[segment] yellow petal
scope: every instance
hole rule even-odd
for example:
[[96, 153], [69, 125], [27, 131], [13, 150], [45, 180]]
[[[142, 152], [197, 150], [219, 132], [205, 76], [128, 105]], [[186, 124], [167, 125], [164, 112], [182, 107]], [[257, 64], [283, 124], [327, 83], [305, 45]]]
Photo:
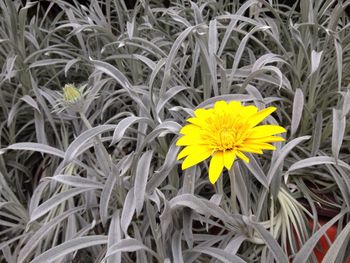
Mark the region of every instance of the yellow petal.
[[229, 107], [229, 110], [232, 112], [236, 112], [242, 108], [244, 107], [241, 106], [241, 102], [239, 101], [232, 101], [228, 103]]
[[214, 109], [216, 111], [221, 113], [225, 113], [227, 111], [228, 105], [226, 101], [220, 100], [222, 101], [219, 101], [215, 102]]
[[248, 152], [252, 153], [263, 154], [263, 153], [262, 149], [260, 149], [256, 147], [242, 146], [244, 147], [240, 147], [237, 149], [241, 152]]
[[285, 139], [281, 137], [277, 136], [265, 136], [267, 137], [253, 138], [248, 138], [245, 142], [245, 144], [264, 143], [271, 142], [278, 142], [285, 141]]
[[190, 134], [192, 135], [185, 135], [179, 138], [176, 143], [176, 146], [184, 146], [198, 144], [202, 144], [204, 143], [200, 135], [194, 134]]
[[276, 147], [270, 144], [266, 143], [253, 143], [255, 144], [250, 144], [246, 146], [251, 147], [257, 148], [263, 150], [276, 150]]
[[239, 151], [236, 152], [237, 157], [238, 157], [247, 163], [249, 163], [250, 160], [249, 159], [246, 155]]
[[203, 118], [191, 117], [192, 118], [188, 118], [187, 121], [187, 122], [191, 123], [200, 127], [205, 126], [206, 126], [206, 123], [204, 119]]
[[235, 151], [231, 150], [227, 151], [225, 151], [224, 154], [224, 166], [229, 170], [230, 170], [234, 161], [236, 157], [236, 155]]
[[207, 146], [203, 145], [189, 145], [191, 146], [186, 146], [185, 148], [181, 150], [177, 157], [177, 160], [179, 160], [191, 154], [195, 155], [200, 152], [206, 152], [208, 148]]
[[212, 152], [213, 151], [208, 148], [206, 148], [206, 150], [202, 152], [198, 152], [189, 154], [185, 159], [182, 164], [182, 169], [184, 170], [201, 162], [208, 158], [212, 153]]
[[250, 117], [255, 114], [257, 113], [258, 109], [256, 106], [250, 105], [248, 106], [246, 106], [241, 108], [242, 112], [242, 116], [244, 116], [246, 118]]
[[214, 184], [218, 179], [224, 167], [224, 163], [223, 152], [219, 151], [213, 155], [213, 156], [210, 163], [209, 170], [209, 179], [212, 184]]
[[261, 126], [257, 126], [252, 129], [251, 128], [251, 133], [249, 136], [249, 138], [257, 138], [264, 137], [277, 134], [286, 132], [286, 129], [280, 126], [276, 125], [259, 125]]
[[190, 146], [186, 146], [186, 147], [182, 149], [179, 153], [177, 157], [177, 160], [179, 160], [185, 157], [191, 153], [191, 151]]
[[208, 112], [208, 110], [206, 109], [200, 108], [195, 110], [194, 109], [194, 113], [196, 117], [202, 118], [207, 116]]
[[263, 120], [273, 112], [277, 109], [274, 107], [268, 107], [258, 112], [252, 116], [251, 117], [249, 121], [250, 128], [251, 127], [253, 127], [260, 123]]
[[181, 128], [180, 133], [181, 134], [195, 134], [201, 132], [200, 126], [199, 128], [197, 125], [192, 124], [188, 124]]

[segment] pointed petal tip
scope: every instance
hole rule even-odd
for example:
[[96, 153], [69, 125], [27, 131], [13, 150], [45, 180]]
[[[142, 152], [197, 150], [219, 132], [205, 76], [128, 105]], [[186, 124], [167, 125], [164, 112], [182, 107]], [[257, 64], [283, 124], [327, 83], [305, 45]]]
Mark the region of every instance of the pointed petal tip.
[[209, 179], [211, 183], [215, 183], [218, 179], [222, 173], [224, 166], [224, 161], [223, 152], [216, 152], [211, 159], [209, 167]]
[[199, 163], [197, 162], [192, 162], [190, 161], [189, 156], [185, 156], [187, 157], [183, 160], [181, 168], [183, 169], [181, 170], [185, 170]]
[[[207, 159], [211, 154], [211, 152], [207, 150], [207, 151], [197, 153], [193, 154], [194, 153], [189, 153], [184, 160], [182, 164], [182, 170], [183, 170], [198, 164], [203, 161]], [[184, 155], [183, 157], [185, 157]]]
[[186, 151], [188, 151], [188, 146], [183, 148], [182, 149], [179, 153], [178, 152], [177, 159], [175, 160], [179, 160], [187, 156], [188, 155], [190, 154]]
[[236, 158], [236, 156], [235, 151], [226, 151], [224, 154], [224, 165], [228, 171], [229, 170], [230, 170]]
[[214, 105], [217, 105], [222, 104], [223, 105], [228, 103], [224, 100], [219, 100], [217, 101], [216, 101]]
[[245, 154], [239, 151], [238, 150], [236, 154], [237, 156], [237, 157], [244, 161], [244, 162], [249, 163], [250, 160], [249, 159]]
[[213, 108], [215, 112], [220, 112], [225, 111], [225, 110], [227, 106], [227, 102], [222, 100], [218, 100], [220, 101], [216, 101], [214, 105], [214, 108]]
[[179, 143], [179, 140], [183, 137], [181, 136], [182, 137], [178, 138], [175, 145], [179, 147], [182, 146], [180, 144], [182, 143]]
[[181, 169], [184, 170], [185, 170], [191, 167], [192, 166], [194, 165], [190, 165], [183, 162], [181, 166]]
[[209, 180], [212, 185], [214, 185], [217, 181], [221, 175], [222, 173], [222, 171], [219, 171], [221, 172], [217, 175], [213, 176], [213, 175], [209, 173]]
[[212, 185], [214, 185], [218, 179], [219, 178], [215, 179], [212, 179], [214, 178], [209, 177], [209, 180]]
[[271, 113], [277, 110], [277, 108], [273, 106], [271, 106], [266, 109], [270, 109]]
[[233, 164], [233, 163], [230, 165], [225, 164], [225, 168], [228, 170], [230, 170]]

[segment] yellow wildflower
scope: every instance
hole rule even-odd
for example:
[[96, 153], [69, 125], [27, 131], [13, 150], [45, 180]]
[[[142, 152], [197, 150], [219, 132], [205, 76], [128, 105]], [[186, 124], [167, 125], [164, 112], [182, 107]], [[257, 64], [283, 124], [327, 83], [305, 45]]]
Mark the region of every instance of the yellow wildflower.
[[269, 143], [273, 142], [284, 141], [284, 138], [273, 135], [286, 132], [285, 128], [277, 125], [263, 125], [257, 126], [259, 123], [277, 109], [274, 107], [269, 107], [259, 111], [256, 106], [244, 106], [238, 101], [232, 101], [228, 103], [225, 101], [217, 101], [213, 108], [207, 109], [200, 108], [194, 111], [195, 116], [186, 120], [191, 124], [185, 125], [179, 132], [184, 135], [178, 139], [176, 146], [186, 146], [178, 155], [178, 160], [185, 158], [182, 164], [183, 170], [195, 165], [204, 160], [212, 156], [209, 167], [209, 180], [213, 184], [217, 181], [224, 167], [229, 170], [232, 166], [234, 161], [237, 157], [248, 163], [250, 159], [243, 153], [246, 152], [262, 154], [264, 150], [275, 150], [275, 147]]

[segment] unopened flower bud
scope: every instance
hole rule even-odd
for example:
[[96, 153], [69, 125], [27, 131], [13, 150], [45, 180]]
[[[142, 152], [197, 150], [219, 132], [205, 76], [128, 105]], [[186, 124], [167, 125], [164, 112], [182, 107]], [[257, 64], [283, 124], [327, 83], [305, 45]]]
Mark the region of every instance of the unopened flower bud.
[[63, 89], [63, 97], [66, 102], [71, 103], [77, 102], [81, 97], [82, 95], [78, 88], [77, 88], [72, 84], [66, 84]]

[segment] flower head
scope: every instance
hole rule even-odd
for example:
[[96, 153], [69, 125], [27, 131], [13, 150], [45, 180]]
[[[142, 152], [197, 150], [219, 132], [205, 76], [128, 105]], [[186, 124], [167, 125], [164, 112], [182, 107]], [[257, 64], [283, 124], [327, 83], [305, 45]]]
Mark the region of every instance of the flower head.
[[59, 113], [65, 110], [70, 110], [74, 112], [84, 112], [89, 102], [93, 100], [96, 97], [89, 94], [89, 90], [86, 90], [87, 84], [83, 85], [78, 88], [73, 84], [65, 84], [62, 91], [58, 91], [57, 93], [58, 97], [57, 98], [57, 102], [54, 106], [54, 112], [58, 112]]
[[73, 103], [77, 101], [81, 98], [82, 95], [79, 89], [77, 88], [72, 84], [66, 84], [63, 89], [63, 99], [68, 103]]
[[178, 160], [186, 157], [182, 164], [182, 169], [186, 169], [199, 163], [212, 156], [209, 167], [209, 180], [213, 184], [217, 181], [224, 167], [231, 169], [233, 163], [237, 157], [248, 163], [250, 159], [244, 154], [245, 152], [262, 154], [264, 150], [275, 150], [276, 148], [269, 143], [273, 142], [284, 141], [284, 138], [273, 135], [286, 132], [285, 128], [277, 125], [263, 125], [257, 126], [259, 123], [277, 109], [274, 107], [269, 107], [259, 111], [256, 106], [244, 106], [238, 101], [232, 101], [228, 103], [225, 101], [217, 101], [213, 108], [207, 109], [200, 108], [194, 111], [195, 116], [187, 119], [188, 124], [183, 127], [179, 133], [184, 135], [178, 139], [176, 146], [186, 146], [178, 155]]

